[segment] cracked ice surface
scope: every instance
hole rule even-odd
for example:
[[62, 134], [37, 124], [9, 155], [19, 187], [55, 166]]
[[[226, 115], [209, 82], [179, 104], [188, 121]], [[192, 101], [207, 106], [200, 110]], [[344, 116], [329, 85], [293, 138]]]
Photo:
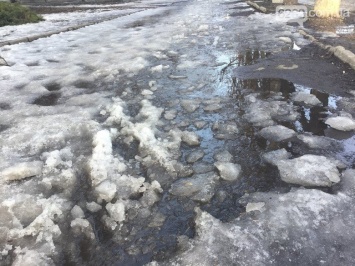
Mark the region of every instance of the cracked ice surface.
[[[262, 204], [262, 208], [248, 213], [241, 217], [229, 223], [223, 223], [209, 214], [198, 210], [196, 219], [197, 237], [189, 242], [188, 250], [167, 263], [153, 263], [150, 265], [232, 265], [236, 263], [240, 265], [316, 265], [320, 264], [331, 265], [338, 264], [340, 260], [343, 265], [352, 265], [355, 261], [352, 255], [354, 237], [351, 232], [354, 225], [355, 213], [351, 207], [354, 203], [354, 198], [342, 192], [335, 195], [331, 195], [318, 190], [298, 189], [283, 195], [271, 193], [256, 193], [249, 196], [245, 196], [242, 200], [246, 206], [248, 202]], [[354, 177], [353, 172], [348, 174], [349, 183], [353, 184]], [[352, 191], [353, 187], [350, 187], [347, 191]]]

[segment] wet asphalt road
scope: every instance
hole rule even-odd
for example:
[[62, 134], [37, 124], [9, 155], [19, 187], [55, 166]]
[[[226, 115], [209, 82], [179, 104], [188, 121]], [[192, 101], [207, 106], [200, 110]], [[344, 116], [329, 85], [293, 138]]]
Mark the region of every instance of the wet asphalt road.
[[[93, 95], [105, 105], [110, 105], [111, 97], [119, 97], [125, 104], [125, 113], [137, 124], [145, 119], [138, 115], [144, 99], [163, 110], [155, 129], [156, 138], [170, 140], [170, 131], [188, 130], [196, 133], [200, 139], [199, 147], [182, 144], [171, 152], [171, 160], [181, 163], [188, 174], [173, 174], [156, 160], [148, 162], [141, 159], [152, 155], [140, 148], [140, 140], [134, 137], [128, 142], [122, 126], [116, 125], [119, 135], [112, 143], [114, 155], [121, 158], [130, 166], [125, 173], [137, 177], [144, 177], [147, 182], [158, 181], [163, 189], [157, 201], [147, 207], [139, 205], [143, 193], [133, 194], [127, 199], [132, 205], [139, 204], [137, 208], [127, 207], [127, 219], [115, 230], [110, 230], [101, 218], [108, 214], [105, 208], [93, 214], [84, 208], [85, 217], [93, 228], [95, 239], [89, 239], [84, 234], [74, 235], [70, 228], [71, 214], [66, 210], [66, 222], [61, 225], [62, 235], [56, 242], [58, 254], [52, 257], [56, 265], [143, 265], [152, 261], [166, 261], [184, 249], [184, 239], [196, 237], [194, 220], [196, 215], [194, 209], [199, 207], [224, 222], [230, 222], [245, 212], [245, 207], [237, 201], [246, 193], [269, 192], [285, 193], [300, 186], [288, 184], [282, 181], [276, 168], [262, 162], [261, 155], [269, 151], [284, 148], [295, 157], [310, 153], [329, 156], [339, 159], [350, 169], [355, 165], [354, 155], [337, 150], [310, 150], [296, 138], [282, 142], [269, 142], [258, 134], [260, 127], [254, 125], [244, 117], [248, 110], [248, 96], [256, 94], [260, 101], [272, 101], [278, 97], [285, 105], [294, 107], [299, 114], [297, 121], [279, 123], [295, 130], [298, 134], [311, 133], [317, 136], [331, 136], [353, 147], [353, 133], [345, 135], [331, 130], [323, 121], [328, 115], [344, 110], [355, 115], [355, 110], [351, 104], [355, 72], [330, 55], [303, 40], [295, 28], [282, 22], [264, 23], [274, 18], [256, 13], [242, 1], [214, 1], [163, 2], [158, 12], [121, 23], [119, 19], [108, 22], [111, 26], [117, 24], [117, 31], [110, 36], [122, 43], [124, 48], [104, 43], [105, 49], [95, 47], [86, 54], [76, 46], [67, 46], [67, 54], [78, 53], [71, 63], [85, 69], [85, 75], [69, 80], [75, 88], [82, 90], [79, 95]], [[210, 200], [203, 201], [172, 194], [170, 190], [174, 182], [204, 172], [218, 172], [214, 165], [216, 152], [227, 151], [233, 156], [230, 162], [241, 165], [242, 171], [241, 177], [234, 181], [219, 180], [214, 185]], [[92, 132], [85, 132], [83, 138], [71, 136], [68, 142], [74, 154], [83, 156], [73, 162], [78, 177], [73, 190], [67, 197], [71, 205], [85, 206], [85, 203], [96, 199], [85, 162], [89, 161], [92, 154]], [[105, 68], [92, 62], [87, 63], [85, 58], [102, 53], [102, 58], [111, 58], [117, 55], [117, 62], [129, 64], [134, 56], [126, 58], [124, 46], [134, 48], [137, 53], [143, 51], [144, 66], [137, 71], [121, 68], [114, 80], [103, 80], [97, 73]], [[31, 104], [40, 108], [64, 106], [73, 96], [53, 86], [46, 89], [51, 92], [35, 99]], [[291, 96], [300, 86], [321, 99], [322, 106], [309, 108], [295, 104]], [[90, 113], [92, 119], [103, 129], [111, 128], [105, 123], [111, 113], [103, 113], [98, 109]], [[281, 41], [279, 37], [289, 37], [303, 48], [298, 51], [292, 49], [292, 44]], [[192, 112], [183, 107], [183, 100], [192, 100], [198, 105]], [[204, 154], [196, 162], [189, 162], [188, 155], [198, 150]], [[54, 188], [45, 192], [46, 197], [62, 194]], [[318, 189], [334, 194], [338, 187]], [[158, 83], [158, 91], [152, 90], [151, 81]], [[102, 36], [103, 41], [109, 42], [109, 36]], [[8, 128], [1, 128], [1, 132], [6, 135]], [[35, 50], [37, 43], [27, 44]], [[10, 254], [6, 262], [15, 260]], [[128, 38], [119, 39], [121, 32]], [[85, 77], [98, 77], [86, 81]], [[36, 66], [28, 66], [35, 72]], [[50, 109], [55, 113], [63, 110]], [[228, 124], [232, 130], [226, 131]]]

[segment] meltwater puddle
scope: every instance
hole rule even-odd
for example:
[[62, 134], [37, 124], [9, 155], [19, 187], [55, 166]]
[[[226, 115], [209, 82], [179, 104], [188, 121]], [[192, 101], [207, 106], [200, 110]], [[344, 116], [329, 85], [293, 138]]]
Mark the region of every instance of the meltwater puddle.
[[254, 79], [241, 80], [233, 77], [234, 90], [232, 91], [232, 95], [238, 94], [240, 89], [248, 89], [254, 92], [260, 93], [261, 99], [265, 100], [273, 95], [278, 93], [282, 101], [293, 102], [292, 97], [295, 93], [300, 92], [316, 96], [322, 104], [316, 106], [304, 105], [300, 103], [294, 103], [298, 107], [298, 111], [300, 115], [296, 121], [292, 123], [284, 123], [284, 125], [293, 129], [298, 133], [308, 132], [320, 136], [326, 136], [328, 131], [328, 127], [324, 122], [325, 118], [326, 118], [337, 109], [337, 101], [341, 98], [320, 91], [287, 81], [288, 80], [274, 78]]
[[[291, 105], [294, 105], [299, 115], [297, 119], [291, 122], [278, 122], [282, 125], [292, 129], [299, 134], [309, 134], [316, 136], [326, 137], [331, 139], [344, 148], [337, 150], [329, 150], [323, 153], [327, 153], [331, 154], [341, 161], [348, 167], [353, 167], [355, 162], [355, 136], [353, 131], [342, 131], [336, 130], [328, 126], [325, 121], [328, 117], [338, 112], [338, 101], [341, 100], [341, 97], [322, 92], [302, 85], [293, 83], [283, 79], [274, 78], [252, 79], [242, 79], [232, 78], [234, 86], [232, 94], [236, 99], [242, 99], [239, 97], [241, 90], [246, 90], [251, 91], [247, 94], [258, 93], [260, 99], [266, 101], [275, 100], [275, 94], [277, 99]], [[294, 94], [301, 93], [315, 96], [320, 101], [319, 105], [313, 106], [294, 101]]]
[[238, 53], [234, 55], [221, 54], [217, 56], [217, 67], [216, 69], [218, 73], [218, 77], [214, 85], [214, 93], [220, 96], [228, 96], [234, 90], [236, 85], [235, 81], [232, 77], [232, 69], [236, 67], [250, 65], [255, 64], [257, 60], [266, 58], [272, 54], [269, 52], [262, 51], [258, 49], [250, 49], [243, 52]]

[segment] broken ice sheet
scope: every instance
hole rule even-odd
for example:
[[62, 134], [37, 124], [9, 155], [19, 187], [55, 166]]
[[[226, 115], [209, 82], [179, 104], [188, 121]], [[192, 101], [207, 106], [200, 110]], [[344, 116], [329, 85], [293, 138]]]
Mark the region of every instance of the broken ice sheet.
[[331, 265], [337, 265], [340, 259], [346, 265], [352, 265], [355, 261], [352, 255], [353, 251], [353, 237], [350, 233], [355, 225], [355, 212], [352, 207], [354, 199], [341, 193], [331, 195], [318, 190], [300, 188], [285, 194], [267, 193], [255, 193], [242, 198], [241, 202], [247, 206], [251, 203], [258, 203], [258, 209], [263, 208], [263, 212], [257, 211], [249, 212], [229, 223], [223, 223], [206, 212], [196, 209], [197, 215], [195, 220], [197, 232], [197, 236], [189, 241], [188, 249], [166, 262], [156, 263], [150, 265], [234, 265], [236, 261], [240, 262], [244, 265], [264, 265], [268, 263], [276, 265], [290, 265], [290, 261], [295, 265], [312, 265], [314, 261], [322, 260]]
[[337, 168], [337, 163], [323, 156], [311, 155], [304, 155], [296, 159], [281, 160], [275, 163], [278, 168], [282, 179], [282, 180], [289, 183], [296, 184], [304, 186], [327, 186], [329, 187], [336, 183], [340, 182], [340, 174]]
[[214, 193], [214, 189], [216, 185], [216, 181], [220, 178], [213, 172], [208, 173], [195, 175], [190, 178], [180, 179], [171, 185], [170, 193], [177, 196], [182, 197], [190, 197], [196, 201], [207, 202], [213, 197]]

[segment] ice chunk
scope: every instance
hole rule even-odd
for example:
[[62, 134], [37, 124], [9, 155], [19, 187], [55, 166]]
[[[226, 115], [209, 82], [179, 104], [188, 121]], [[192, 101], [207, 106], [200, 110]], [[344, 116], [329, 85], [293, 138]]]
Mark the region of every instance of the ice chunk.
[[354, 198], [355, 198], [355, 170], [353, 169], [348, 169], [344, 172], [343, 172], [341, 184], [341, 191], [350, 196]]
[[199, 137], [196, 133], [187, 131], [185, 131], [182, 133], [181, 140], [184, 142], [188, 145], [191, 146], [198, 146], [200, 143]]
[[121, 161], [113, 156], [112, 151], [111, 133], [107, 130], [100, 130], [94, 137], [93, 143], [94, 147], [92, 157], [89, 162], [89, 166], [91, 182], [97, 193], [100, 198], [109, 201], [113, 198], [117, 190], [116, 186], [111, 180], [117, 180], [121, 178], [120, 173], [126, 169], [126, 165]]
[[184, 177], [191, 176], [193, 173], [193, 171], [190, 166], [186, 166], [179, 162], [175, 162], [174, 165], [174, 169], [178, 177]]
[[248, 203], [246, 207], [246, 211], [247, 213], [253, 211], [263, 211], [263, 207], [265, 206], [265, 202], [257, 202], [253, 203], [252, 202]]
[[313, 149], [323, 149], [336, 148], [340, 148], [341, 146], [341, 144], [337, 141], [333, 139], [327, 137], [319, 136], [315, 136], [303, 134], [296, 137], [298, 138], [310, 148]]
[[208, 105], [204, 107], [203, 106], [204, 111], [209, 112], [214, 112], [219, 110], [222, 109], [223, 106], [221, 104], [217, 103], [213, 103], [213, 104]]
[[189, 163], [193, 163], [203, 158], [205, 154], [203, 150], [197, 150], [192, 152], [186, 156], [186, 161]]
[[315, 106], [323, 104], [321, 102], [315, 95], [303, 92], [297, 92], [295, 93], [294, 93], [292, 98], [294, 102], [302, 103], [308, 106]]
[[195, 122], [194, 123], [195, 127], [199, 129], [201, 129], [208, 123], [205, 121], [197, 121]]
[[279, 36], [279, 40], [280, 40], [286, 43], [290, 43], [291, 44], [292, 43], [292, 39], [288, 37], [282, 37], [284, 36], [280, 37]]
[[299, 116], [298, 112], [296, 111], [294, 106], [286, 102], [282, 101], [264, 101], [257, 99], [252, 94], [249, 98], [250, 103], [246, 109], [246, 113], [243, 117], [255, 126], [265, 127], [270, 126], [276, 123], [272, 120], [283, 121], [295, 121]]
[[144, 96], [154, 95], [152, 94], [154, 93], [150, 90], [146, 89], [144, 90], [140, 93]]
[[8, 241], [9, 233], [9, 229], [6, 227], [0, 227], [0, 256], [2, 255], [4, 256], [8, 254], [3, 254], [1, 253], [6, 252], [6, 248]]
[[101, 205], [100, 205], [95, 202], [88, 202], [87, 204], [86, 202], [86, 207], [90, 212], [94, 213], [100, 211], [102, 209]]
[[115, 221], [120, 223], [124, 221], [126, 219], [125, 212], [125, 204], [121, 201], [117, 201], [116, 203], [112, 204], [113, 203], [108, 203], [106, 206], [106, 210], [107, 210], [111, 218]]
[[55, 168], [56, 167], [62, 163], [62, 161], [59, 150], [55, 150], [57, 151], [52, 151], [51, 153], [47, 154], [47, 158], [45, 163], [47, 167], [51, 168]]
[[234, 122], [228, 122], [223, 125], [222, 133], [227, 134], [235, 134], [239, 133], [239, 130], [237, 124]]
[[[14, 197], [5, 201], [7, 206], [9, 206], [11, 211], [16, 217], [19, 220], [23, 227], [25, 227], [32, 223], [43, 211], [43, 207], [41, 205], [34, 196], [27, 195], [21, 194], [17, 194], [19, 195], [14, 195]], [[6, 217], [6, 215], [3, 211], [0, 215]]]
[[284, 149], [281, 149], [273, 151], [263, 154], [262, 156], [263, 160], [268, 163], [276, 166], [277, 163], [281, 160], [286, 160], [290, 158], [291, 156], [291, 154]]
[[214, 188], [218, 179], [218, 177], [215, 173], [211, 172], [210, 173], [194, 175], [191, 178], [181, 179], [173, 183], [170, 190], [171, 194], [182, 197], [190, 197], [196, 201], [207, 202], [213, 197], [214, 193]]
[[236, 123], [231, 121], [226, 123], [218, 121], [213, 124], [212, 129], [218, 133], [216, 136], [216, 138], [221, 139], [223, 139], [239, 133], [239, 131], [238, 127]]
[[103, 215], [101, 219], [102, 222], [108, 229], [112, 230], [112, 231], [116, 229], [117, 225], [117, 223], [114, 219], [109, 216], [105, 215]]
[[[173, 150], [177, 150], [180, 146], [181, 140], [181, 130], [169, 130], [169, 139], [164, 139], [164, 140], [156, 138], [156, 134], [160, 132], [157, 128], [157, 126], [163, 123], [159, 120], [164, 109], [153, 106], [152, 103], [147, 100], [143, 100], [141, 103], [142, 107], [135, 119], [140, 122], [133, 123], [126, 118], [121, 120], [121, 125], [124, 126], [121, 132], [122, 134], [135, 137], [139, 142], [139, 149], [142, 154], [150, 155], [146, 157], [149, 157], [160, 163], [169, 172], [173, 172], [172, 153]], [[148, 164], [148, 160], [144, 162]]]
[[22, 250], [18, 248], [15, 252], [16, 254], [16, 258], [12, 264], [14, 266], [53, 266], [55, 265], [51, 259], [46, 256], [46, 255], [35, 250], [29, 250], [26, 248]]
[[193, 164], [193, 171], [195, 174], [199, 174], [211, 172], [214, 170], [214, 166], [211, 164], [206, 163], [202, 162], [197, 162]]
[[117, 176], [113, 179], [109, 180], [112, 182], [116, 184], [117, 192], [116, 194], [119, 195], [120, 198], [124, 199], [128, 199], [130, 196], [139, 192], [146, 178], [142, 177], [138, 177], [138, 178], [132, 176], [126, 175], [120, 175], [122, 176]]
[[[298, 189], [285, 194], [269, 193], [257, 193], [247, 196], [242, 200], [247, 203], [263, 203], [262, 212], [256, 211], [248, 213], [241, 217], [227, 223], [223, 223], [206, 212], [196, 209], [197, 215], [195, 220], [196, 228], [196, 237], [190, 240], [186, 251], [164, 263], [158, 265], [213, 265], [218, 260], [217, 264], [224, 265], [234, 265], [236, 261], [246, 265], [269, 265], [271, 260], [276, 265], [312, 265], [312, 261], [319, 261], [319, 257], [326, 261], [331, 261], [335, 263], [341, 259], [347, 265], [353, 265], [354, 261], [352, 241], [352, 234], [347, 233], [354, 225], [353, 219], [355, 214], [352, 209], [353, 199], [342, 194], [334, 195], [313, 189]], [[334, 250], [334, 242], [342, 246], [342, 251]], [[295, 249], [303, 254], [295, 253]], [[344, 223], [344, 219], [350, 223]]]
[[228, 162], [216, 162], [215, 165], [219, 172], [221, 178], [225, 180], [232, 181], [238, 179], [238, 178], [240, 175], [241, 171], [241, 167], [239, 164], [235, 164]]
[[17, 164], [4, 170], [0, 173], [0, 176], [3, 180], [8, 181], [12, 181], [21, 180], [25, 178], [36, 176], [38, 176], [42, 174], [43, 164], [43, 162], [39, 161], [34, 161], [32, 162], [26, 162]]
[[161, 227], [164, 223], [166, 219], [166, 216], [161, 213], [156, 213], [158, 214], [155, 214], [152, 220], [148, 225], [148, 227]]
[[222, 150], [224, 151], [219, 151], [215, 153], [213, 158], [217, 161], [224, 162], [231, 162], [233, 158], [233, 156], [226, 150]]
[[123, 122], [124, 123], [129, 120], [129, 118], [124, 112], [125, 103], [120, 98], [116, 97], [117, 98], [113, 98], [114, 103], [109, 107], [107, 107], [107, 110], [110, 114], [105, 123], [109, 125], [120, 124]]
[[73, 219], [80, 218], [84, 218], [85, 216], [84, 211], [79, 207], [81, 206], [76, 205], [72, 208], [71, 212], [71, 216], [72, 214]]
[[47, 199], [43, 199], [39, 200], [43, 208], [43, 212], [38, 216], [37, 216], [33, 222], [27, 226], [23, 228], [15, 228], [11, 230], [12, 238], [17, 239], [21, 238], [30, 237], [34, 240], [39, 244], [46, 244], [46, 249], [49, 254], [54, 252], [56, 249], [54, 242], [58, 239], [62, 232], [56, 221], [63, 221], [64, 216], [63, 214], [70, 211], [70, 205], [68, 201], [58, 197], [59, 196], [54, 195]]
[[190, 113], [195, 112], [198, 107], [199, 109], [200, 104], [200, 100], [196, 99], [190, 99], [192, 100], [188, 99], [190, 100], [181, 100], [181, 102], [180, 103], [184, 110]]
[[326, 124], [335, 129], [342, 131], [350, 131], [355, 130], [355, 122], [352, 118], [341, 116], [337, 116], [339, 117], [334, 117], [328, 118], [325, 122]]
[[8, 206], [0, 205], [0, 214], [1, 212], [0, 221], [0, 227], [8, 228], [17, 227], [21, 227], [21, 223], [20, 225], [16, 220], [14, 216]]
[[154, 204], [160, 200], [160, 195], [158, 194], [163, 192], [161, 191], [163, 191], [158, 181], [154, 181], [149, 185], [150, 184], [146, 184], [147, 187], [146, 190], [140, 200], [141, 204], [145, 207], [154, 205]]
[[110, 134], [108, 130], [102, 130], [97, 133], [94, 137], [93, 143], [94, 147], [93, 153], [92, 157], [90, 161], [91, 175], [92, 182], [94, 186], [107, 179], [109, 174], [110, 165], [113, 158], [112, 155], [112, 147], [111, 138]]
[[45, 167], [43, 173], [46, 177], [42, 179], [42, 184], [47, 187], [47, 189], [55, 188], [60, 189], [62, 190], [64, 194], [69, 195], [72, 193], [75, 188], [76, 177], [73, 169], [66, 169], [58, 170], [57, 168], [53, 169], [48, 169], [48, 167]]
[[140, 201], [144, 207], [153, 205], [160, 200], [160, 196], [159, 195], [156, 191], [152, 190], [149, 190], [145, 191]]
[[207, 31], [209, 29], [209, 25], [201, 25], [198, 27], [198, 31]]
[[289, 183], [296, 184], [304, 186], [331, 186], [335, 183], [338, 183], [340, 180], [340, 175], [335, 162], [332, 161], [323, 156], [311, 155], [305, 155], [298, 158], [289, 160], [284, 160], [277, 162], [277, 166], [279, 170], [282, 180]]
[[171, 79], [176, 79], [177, 80], [181, 79], [185, 79], [188, 77], [186, 76], [172, 75], [167, 76]]
[[105, 180], [97, 186], [95, 187], [95, 191], [97, 194], [99, 199], [106, 200], [104, 201], [109, 202], [115, 197], [117, 190], [117, 189], [116, 185], [112, 182], [108, 180]]
[[157, 82], [153, 80], [151, 80], [151, 82], [150, 80], [148, 84], [149, 86], [152, 91], [156, 91], [157, 89]]
[[163, 67], [163, 65], [158, 65], [154, 67], [151, 67], [151, 72], [154, 73], [155, 72], [162, 73]]
[[82, 233], [86, 235], [87, 237], [91, 239], [95, 239], [95, 236], [91, 225], [88, 220], [80, 218], [77, 218], [72, 221], [71, 222], [71, 227], [74, 231], [74, 233], [78, 234]]
[[296, 134], [297, 133], [293, 130], [281, 125], [276, 125], [278, 126], [270, 126], [262, 129], [259, 133], [261, 136], [268, 140], [277, 142], [289, 139], [295, 136]]
[[177, 117], [177, 111], [175, 110], [168, 110], [170, 111], [165, 111], [164, 116], [164, 118], [168, 120], [172, 120], [175, 119], [176, 115]]

